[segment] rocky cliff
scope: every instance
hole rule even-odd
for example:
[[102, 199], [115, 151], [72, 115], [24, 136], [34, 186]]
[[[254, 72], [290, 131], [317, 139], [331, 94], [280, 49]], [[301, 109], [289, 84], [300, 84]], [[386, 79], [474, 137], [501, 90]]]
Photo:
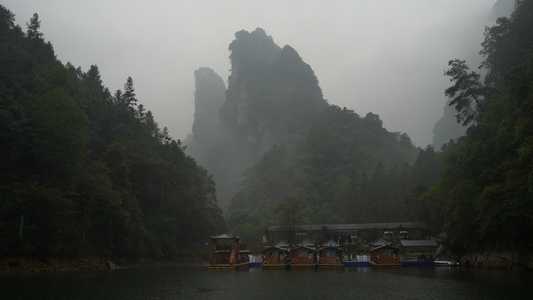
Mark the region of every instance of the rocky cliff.
[[472, 254], [463, 256], [460, 261], [463, 266], [479, 267], [483, 268], [506, 269], [518, 270], [525, 269], [533, 271], [533, 257], [532, 253], [513, 251], [487, 251], [485, 252]]
[[[330, 201], [338, 183], [351, 172], [360, 173], [373, 170], [381, 161], [387, 164], [398, 160], [413, 161], [417, 151], [410, 142], [401, 142], [400, 133], [391, 133], [384, 129], [378, 115], [370, 113], [364, 119], [352, 111], [328, 104], [324, 98], [317, 78], [312, 69], [292, 46], [279, 47], [262, 29], [258, 28], [251, 32], [239, 31], [229, 46], [231, 69], [224, 103], [219, 110], [217, 126], [209, 125], [204, 129], [213, 130], [213, 134], [202, 133], [203, 136], [212, 136], [211, 141], [200, 146], [195, 145], [187, 150], [204, 167], [212, 174], [215, 179], [220, 207], [227, 211], [231, 202], [234, 209], [242, 209], [249, 206], [257, 207], [260, 202], [266, 212], [254, 214], [260, 216], [272, 215], [271, 207], [293, 192], [316, 194], [326, 198], [316, 201]], [[265, 157], [274, 157], [272, 151], [281, 155], [287, 162], [280, 165], [280, 169], [271, 170], [272, 163], [264, 163]], [[197, 83], [196, 95], [203, 94], [208, 87]], [[195, 117], [195, 128], [204, 128], [197, 119], [201, 115], [198, 111]], [[265, 182], [275, 181], [271, 188], [265, 188]], [[254, 191], [249, 190], [250, 186], [267, 189]], [[256, 169], [265, 164], [270, 171]], [[293, 184], [290, 173], [297, 177]], [[285, 174], [282, 169], [291, 170]], [[317, 178], [327, 176], [326, 180]]]
[[196, 148], [205, 148], [211, 144], [217, 137], [218, 117], [219, 110], [222, 106], [225, 100], [226, 87], [222, 78], [211, 69], [203, 67], [194, 72], [195, 80], [195, 93], [194, 97], [195, 111], [194, 120], [192, 128], [193, 135], [192, 142], [189, 146]]

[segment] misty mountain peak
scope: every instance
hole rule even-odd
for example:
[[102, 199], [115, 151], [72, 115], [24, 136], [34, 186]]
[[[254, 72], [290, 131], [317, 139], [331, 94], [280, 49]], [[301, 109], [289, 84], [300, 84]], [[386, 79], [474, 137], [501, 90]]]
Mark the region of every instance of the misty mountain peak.
[[313, 103], [322, 102], [325, 104], [321, 88], [319, 86], [319, 82], [310, 66], [304, 62], [296, 50], [287, 44], [279, 54], [276, 64], [280, 75], [282, 84], [287, 92], [293, 93], [298, 88], [302, 94], [298, 97], [298, 102], [302, 102]]
[[[244, 185], [242, 181], [251, 167], [270, 164], [256, 164], [264, 157], [277, 157], [277, 161], [292, 160], [278, 166], [295, 166], [287, 173], [282, 172], [275, 177], [285, 178], [271, 190], [284, 191], [266, 202], [272, 205], [291, 192], [294, 187], [278, 188], [292, 180], [283, 176], [291, 176], [303, 170], [315, 169], [316, 174], [329, 174], [329, 168], [345, 174], [350, 170], [366, 171], [372, 169], [378, 161], [413, 160], [416, 150], [410, 143], [401, 143], [400, 135], [386, 132], [378, 115], [373, 114], [363, 120], [352, 111], [329, 105], [324, 99], [318, 80], [310, 65], [305, 62], [294, 48], [288, 45], [280, 48], [263, 29], [258, 28], [253, 32], [239, 31], [229, 46], [232, 67], [224, 102], [218, 113], [218, 125], [203, 128], [216, 130], [210, 143], [198, 144], [188, 149], [213, 175], [216, 181], [222, 207], [227, 208], [231, 200], [234, 207], [261, 198], [254, 194], [241, 199], [234, 194]], [[199, 83], [212, 72], [199, 70], [197, 75], [197, 99], [201, 90]], [[195, 125], [200, 114], [195, 113]], [[300, 174], [299, 178], [307, 178], [306, 174]], [[252, 176], [249, 181], [260, 180]], [[302, 189], [309, 190], [309, 187], [297, 186]], [[254, 182], [253, 186], [263, 186]]]
[[216, 129], [218, 122], [218, 112], [225, 100], [225, 94], [226, 88], [223, 79], [210, 68], [202, 67], [194, 72], [195, 80], [194, 105], [195, 103], [195, 116], [192, 129], [193, 135], [194, 146], [205, 147], [205, 145], [196, 145], [199, 143], [208, 143], [215, 139]]
[[220, 114], [221, 121], [233, 129], [236, 134], [252, 143], [262, 143], [265, 137], [275, 135], [272, 131], [277, 130], [279, 121], [286, 119], [295, 109], [302, 110], [312, 109], [318, 104], [326, 104], [316, 77], [310, 66], [303, 61], [295, 49], [287, 45], [282, 49], [274, 43], [272, 37], [268, 36], [263, 29], [259, 28], [250, 33], [243, 30], [236, 33], [234, 42], [230, 43], [232, 72], [229, 78], [228, 89], [226, 100]]
[[230, 58], [232, 62], [232, 67], [235, 62], [244, 63], [254, 61], [260, 63], [271, 63], [276, 59], [281, 48], [275, 44], [271, 36], [268, 36], [264, 30], [258, 27], [255, 31], [250, 32], [242, 30], [235, 33], [235, 40], [232, 41], [229, 46], [229, 50], [231, 51]]

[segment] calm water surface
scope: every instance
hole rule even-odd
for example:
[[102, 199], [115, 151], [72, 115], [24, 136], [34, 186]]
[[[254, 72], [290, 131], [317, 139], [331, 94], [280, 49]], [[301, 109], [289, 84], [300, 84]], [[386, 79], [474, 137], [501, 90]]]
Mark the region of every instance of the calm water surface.
[[255, 299], [435, 299], [533, 299], [533, 273], [473, 269], [469, 268], [425, 267], [406, 267], [390, 269], [368, 268], [353, 268], [341, 270], [294, 270], [290, 271], [251, 269], [247, 271], [209, 271], [205, 268], [195, 267], [159, 267], [108, 271], [2, 275], [0, 279], [0, 299]]

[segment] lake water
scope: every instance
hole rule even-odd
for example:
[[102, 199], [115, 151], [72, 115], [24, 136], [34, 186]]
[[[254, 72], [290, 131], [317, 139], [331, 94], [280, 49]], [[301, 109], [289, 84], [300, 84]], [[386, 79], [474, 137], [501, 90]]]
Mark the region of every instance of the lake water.
[[375, 268], [370, 267], [348, 268], [341, 270], [263, 270], [257, 268], [241, 271], [218, 271], [208, 270], [204, 267], [156, 267], [108, 271], [70, 272], [39, 274], [13, 274], [0, 276], [0, 299], [255, 299], [451, 299], [533, 299], [533, 272], [502, 271], [467, 268], [429, 267]]

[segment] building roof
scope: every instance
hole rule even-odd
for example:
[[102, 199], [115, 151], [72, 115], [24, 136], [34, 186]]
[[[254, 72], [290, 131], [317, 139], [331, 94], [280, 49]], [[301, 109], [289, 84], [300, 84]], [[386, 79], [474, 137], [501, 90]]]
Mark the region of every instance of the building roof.
[[435, 247], [439, 245], [433, 240], [400, 240], [400, 243], [402, 247]]
[[322, 243], [322, 247], [340, 247], [340, 245], [334, 241], [330, 239], [329, 241], [323, 244]]
[[377, 239], [371, 243], [370, 244], [370, 245], [375, 246], [381, 246], [391, 244], [382, 238], [379, 238]]
[[377, 250], [384, 249], [392, 249], [401, 250], [398, 248], [393, 246], [386, 244], [388, 245], [384, 245], [374, 248], [371, 250], [372, 252]]
[[298, 244], [305, 247], [315, 247], [316, 244], [307, 239]]
[[236, 238], [239, 239], [239, 237], [237, 236], [230, 235], [226, 233], [223, 233], [223, 234], [212, 236], [210, 237], [213, 239], [232, 239]]
[[311, 247], [307, 247], [302, 245], [298, 245], [290, 249], [290, 251], [301, 249], [307, 250], [311, 251], [316, 252], [316, 249]]
[[289, 248], [290, 246], [291, 245], [284, 241], [279, 241], [278, 243], [274, 245], [275, 247], [282, 248]]
[[301, 249], [305, 249], [313, 251], [316, 251], [315, 246], [315, 244], [310, 241], [306, 239], [307, 240], [305, 240], [291, 248], [291, 250]]
[[290, 245], [287, 243], [283, 241], [281, 241], [274, 245], [265, 246], [263, 250], [262, 250], [263, 252], [266, 251], [273, 249], [284, 251], [289, 251]]
[[319, 248], [319, 250], [332, 249], [332, 248], [334, 249], [341, 250], [340, 245], [334, 241], [333, 240], [329, 240], [329, 241], [323, 244], [321, 248]]
[[[330, 224], [308, 225], [298, 225], [294, 226], [294, 231], [320, 231], [325, 228], [337, 232], [348, 232], [362, 230], [368, 230], [375, 229], [380, 230], [409, 229], [419, 229], [427, 227], [425, 222], [397, 222], [395, 223], [374, 223], [352, 224]], [[283, 232], [288, 230], [287, 226], [272, 225], [267, 228], [268, 231], [273, 232]]]

